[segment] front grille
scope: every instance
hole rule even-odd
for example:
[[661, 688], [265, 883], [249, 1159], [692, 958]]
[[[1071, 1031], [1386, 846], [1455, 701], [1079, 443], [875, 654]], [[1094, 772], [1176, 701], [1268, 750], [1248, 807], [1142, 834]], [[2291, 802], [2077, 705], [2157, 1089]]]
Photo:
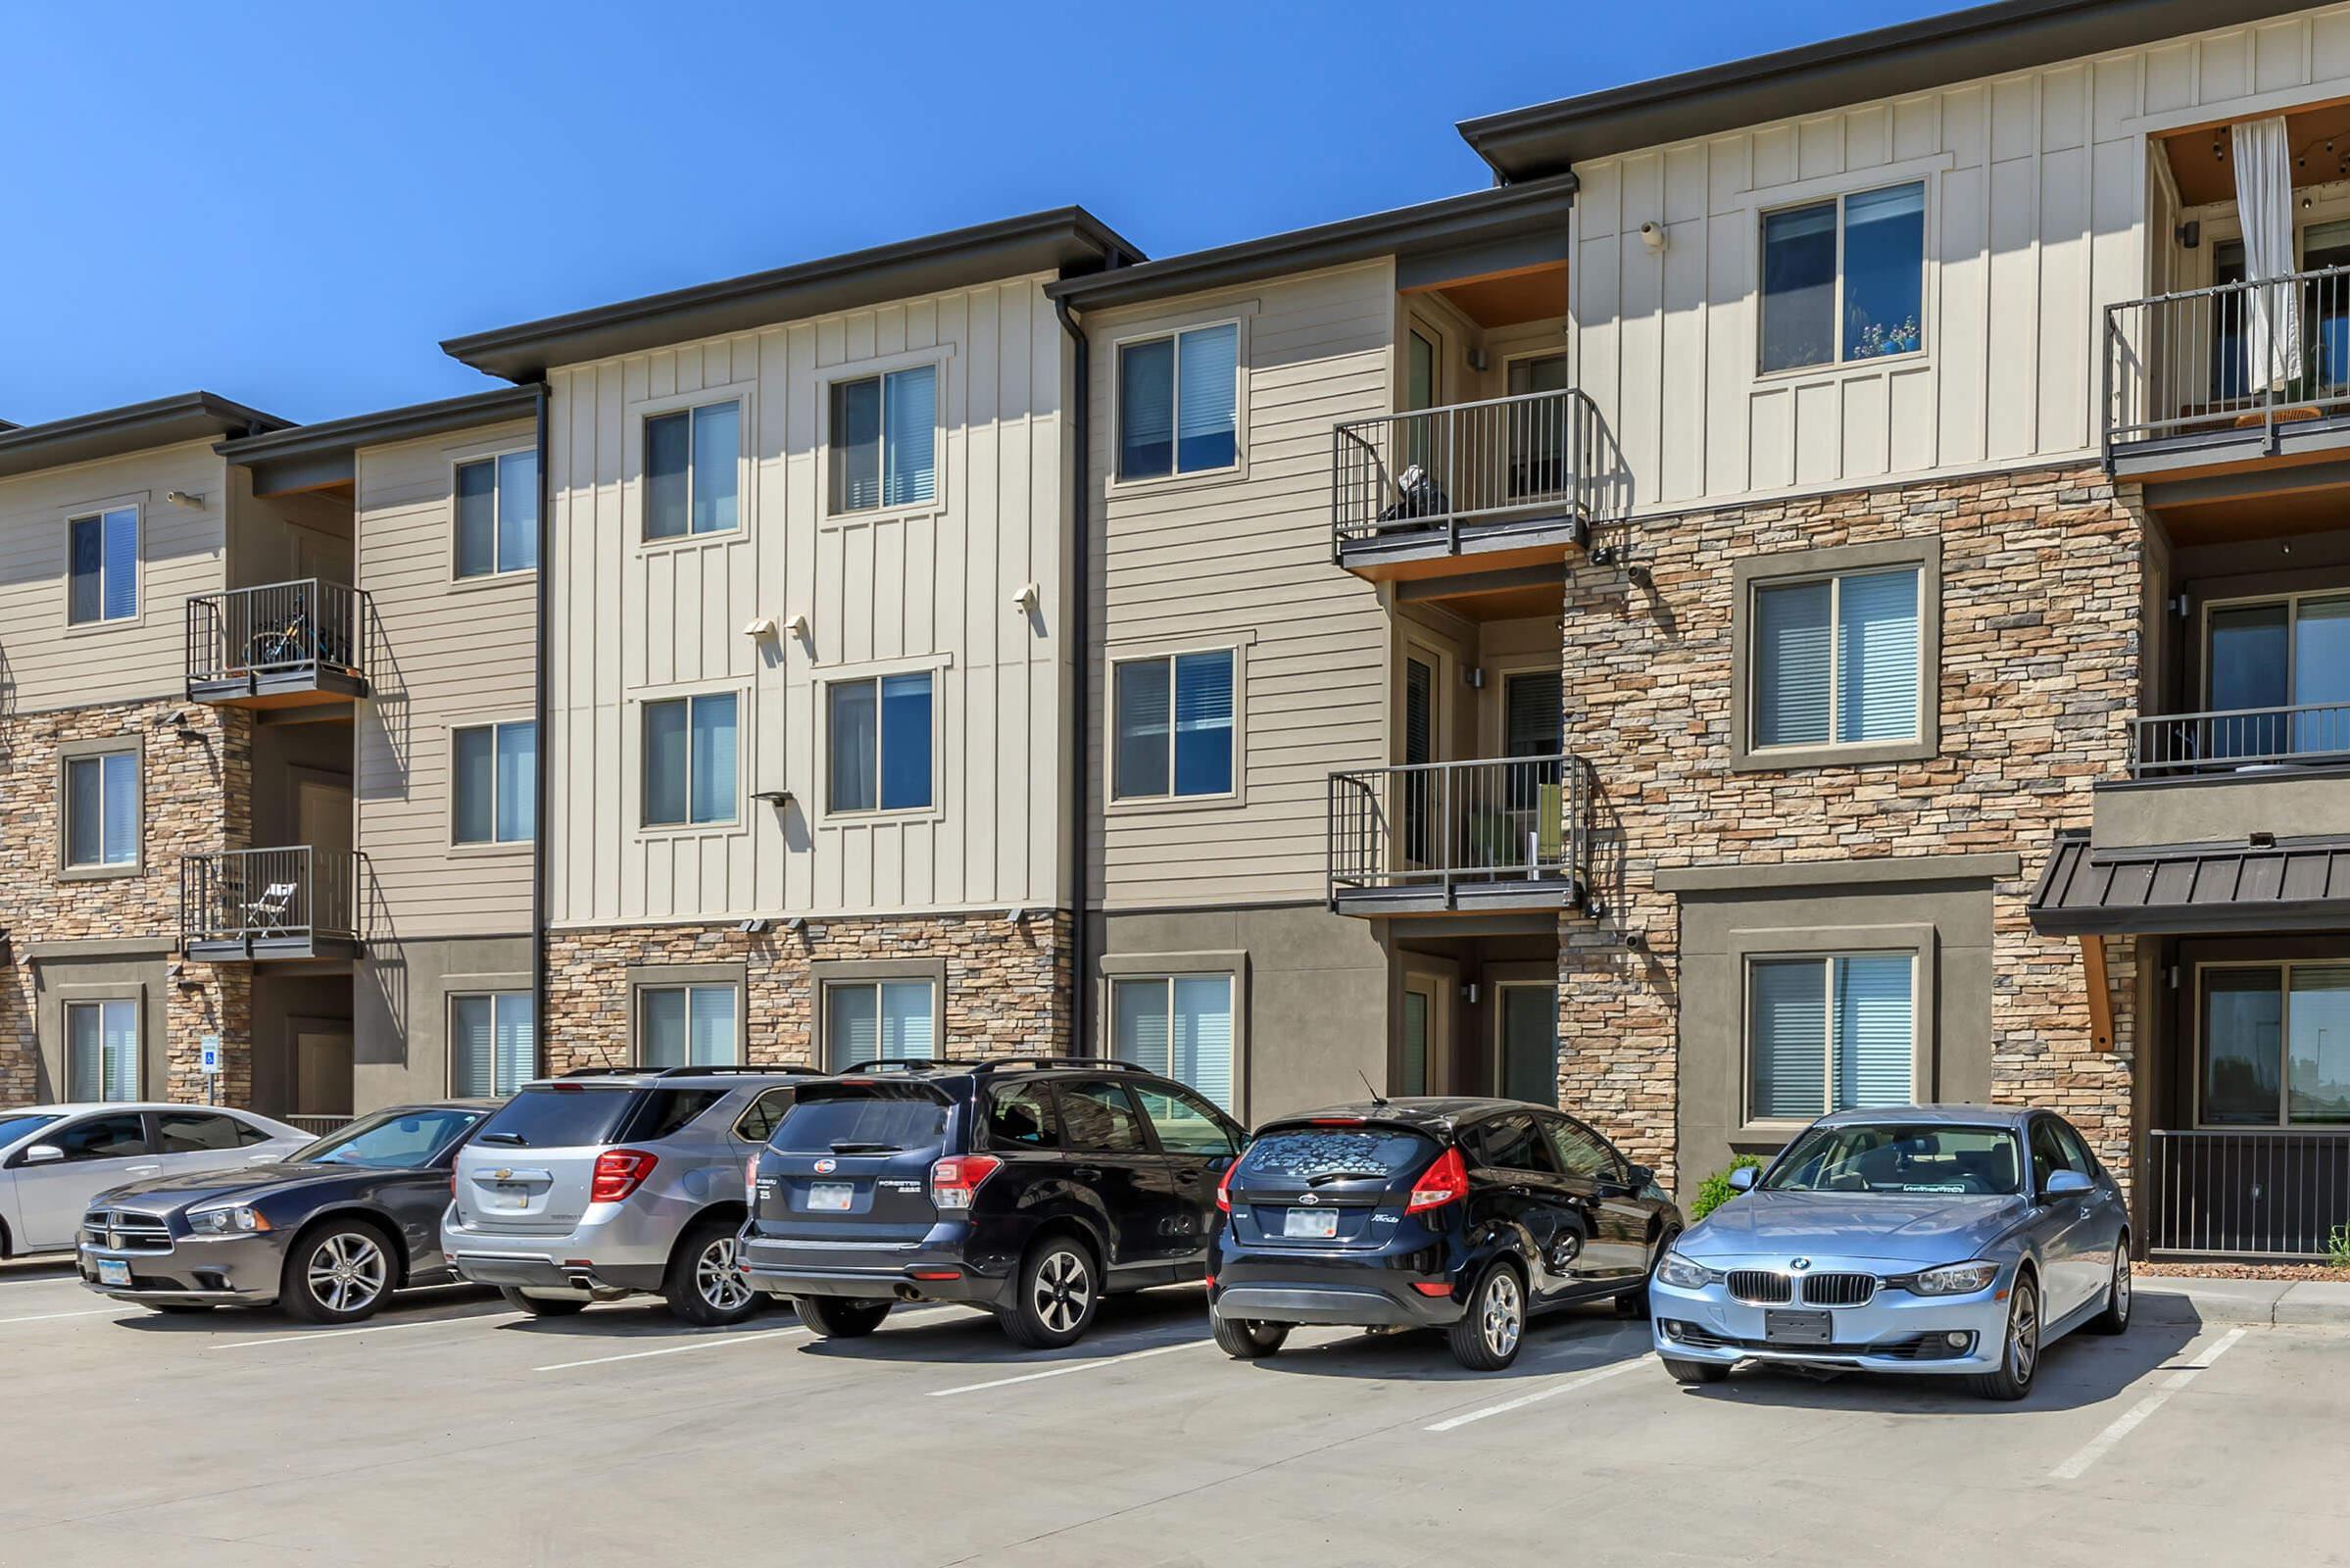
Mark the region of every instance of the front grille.
[[1922, 1361], [1953, 1359], [1969, 1354], [1973, 1343], [1954, 1347], [1940, 1334], [1921, 1334], [1873, 1343], [1841, 1343], [1796, 1346], [1773, 1344], [1767, 1341], [1724, 1336], [1698, 1324], [1683, 1320], [1669, 1320], [1663, 1325], [1668, 1339], [1674, 1343], [1701, 1349], [1760, 1352], [1802, 1358], [1850, 1359], [1861, 1357]]
[[1788, 1276], [1765, 1270], [1733, 1270], [1727, 1276], [1727, 1286], [1734, 1299], [1750, 1304], [1785, 1304], [1793, 1300], [1792, 1282]]
[[170, 1252], [172, 1245], [168, 1223], [159, 1216], [119, 1210], [99, 1209], [85, 1214], [84, 1235], [90, 1243], [111, 1251], [135, 1252]]
[[1825, 1273], [1806, 1277], [1803, 1281], [1803, 1299], [1807, 1305], [1825, 1307], [1855, 1307], [1868, 1304], [1875, 1293], [1877, 1281], [1873, 1275], [1853, 1273]]

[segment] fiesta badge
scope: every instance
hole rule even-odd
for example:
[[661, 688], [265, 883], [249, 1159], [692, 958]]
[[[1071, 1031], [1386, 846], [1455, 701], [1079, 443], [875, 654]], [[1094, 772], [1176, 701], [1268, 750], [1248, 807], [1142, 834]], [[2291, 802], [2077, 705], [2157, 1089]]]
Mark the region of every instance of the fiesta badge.
[[820, 1158], [813, 1163], [813, 1171], [818, 1174], [830, 1173], [837, 1168], [837, 1160], [830, 1158]]

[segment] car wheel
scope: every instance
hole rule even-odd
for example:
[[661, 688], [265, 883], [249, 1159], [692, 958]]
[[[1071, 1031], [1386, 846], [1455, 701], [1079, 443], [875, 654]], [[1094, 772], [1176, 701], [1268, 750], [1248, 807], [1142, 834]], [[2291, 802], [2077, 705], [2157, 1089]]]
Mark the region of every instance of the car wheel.
[[2011, 1292], [2009, 1317], [2003, 1340], [1999, 1371], [1978, 1375], [1972, 1379], [1973, 1391], [1983, 1397], [2007, 1401], [2020, 1400], [2028, 1395], [2034, 1379], [2041, 1350], [2039, 1298], [2032, 1276], [2020, 1272]]
[[1234, 1359], [1252, 1360], [1272, 1355], [1283, 1347], [1290, 1325], [1252, 1320], [1230, 1319], [1210, 1311], [1211, 1327], [1215, 1344]]
[[2115, 1263], [2109, 1285], [2105, 1307], [2088, 1325], [2095, 1332], [2106, 1335], [2120, 1335], [2127, 1331], [2130, 1318], [2133, 1293], [2128, 1235], [2124, 1234], [2117, 1242]]
[[1014, 1301], [1001, 1316], [1005, 1333], [1017, 1344], [1028, 1348], [1056, 1348], [1075, 1343], [1091, 1325], [1099, 1306], [1101, 1289], [1091, 1249], [1071, 1235], [1049, 1236], [1031, 1247], [1019, 1272]]
[[284, 1264], [279, 1299], [287, 1313], [304, 1321], [322, 1324], [353, 1324], [375, 1314], [392, 1291], [396, 1271], [389, 1239], [380, 1228], [364, 1220], [332, 1220], [299, 1236]]
[[673, 1252], [662, 1293], [673, 1315], [700, 1326], [728, 1326], [745, 1321], [760, 1308], [763, 1299], [737, 1266], [738, 1226], [724, 1219], [705, 1220], [690, 1228]]
[[534, 1316], [559, 1317], [574, 1315], [584, 1310], [589, 1303], [586, 1298], [537, 1296], [513, 1287], [499, 1287], [499, 1294], [510, 1306]]
[[1618, 1316], [1636, 1319], [1647, 1319], [1652, 1315], [1649, 1286], [1659, 1265], [1678, 1239], [1679, 1232], [1669, 1232], [1660, 1239], [1649, 1259], [1640, 1286], [1614, 1298]]
[[1502, 1371], [1514, 1361], [1522, 1343], [1526, 1319], [1526, 1292], [1520, 1275], [1505, 1261], [1496, 1261], [1488, 1268], [1471, 1294], [1466, 1314], [1446, 1330], [1450, 1348], [1461, 1364], [1473, 1371]]
[[815, 1335], [825, 1338], [858, 1338], [874, 1332], [888, 1316], [893, 1304], [890, 1300], [864, 1300], [827, 1297], [794, 1297], [793, 1306], [802, 1323]]
[[1727, 1379], [1731, 1369], [1723, 1364], [1661, 1356], [1662, 1363], [1667, 1371], [1677, 1382], [1687, 1385], [1705, 1385], [1721, 1383]]

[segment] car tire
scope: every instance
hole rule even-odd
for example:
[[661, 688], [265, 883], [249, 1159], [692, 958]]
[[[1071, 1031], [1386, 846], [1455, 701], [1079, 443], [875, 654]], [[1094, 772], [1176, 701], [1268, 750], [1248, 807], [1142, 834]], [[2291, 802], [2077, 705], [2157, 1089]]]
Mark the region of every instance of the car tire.
[[1667, 1372], [1679, 1383], [1692, 1386], [1717, 1384], [1726, 1380], [1730, 1374], [1731, 1368], [1723, 1364], [1671, 1357], [1660, 1357]]
[[746, 1321], [761, 1308], [764, 1299], [736, 1265], [739, 1225], [721, 1217], [690, 1225], [673, 1251], [661, 1292], [673, 1315], [704, 1328], [730, 1326]]
[[2129, 1237], [2125, 1233], [2117, 1242], [2115, 1266], [2111, 1276], [2104, 1309], [2086, 1325], [2093, 1332], [2110, 1336], [2123, 1334], [2129, 1329], [2132, 1309], [2133, 1288], [2129, 1249]]
[[2035, 1378], [2042, 1348], [2039, 1295], [2032, 1275], [2020, 1271], [2011, 1290], [2008, 1321], [2002, 1340], [2000, 1368], [1996, 1372], [1975, 1375], [1970, 1381], [1973, 1392], [1984, 1398], [2005, 1401], [2021, 1400], [2028, 1396]]
[[1650, 1255], [1646, 1269], [1638, 1288], [1618, 1295], [1614, 1299], [1618, 1317], [1644, 1320], [1652, 1316], [1652, 1307], [1649, 1288], [1657, 1268], [1679, 1237], [1679, 1232], [1669, 1232], [1662, 1237]]
[[817, 1337], [846, 1339], [865, 1337], [878, 1329], [889, 1314], [893, 1304], [890, 1300], [860, 1300], [844, 1298], [804, 1296], [792, 1298], [792, 1304], [801, 1322]]
[[585, 1309], [589, 1302], [584, 1298], [551, 1297], [532, 1295], [514, 1287], [499, 1287], [499, 1294], [511, 1307], [534, 1316], [545, 1317], [560, 1317], [575, 1315]]
[[1228, 1318], [1210, 1311], [1211, 1327], [1215, 1343], [1230, 1357], [1241, 1360], [1252, 1360], [1267, 1357], [1280, 1350], [1290, 1330], [1287, 1324]]
[[292, 1317], [314, 1324], [338, 1325], [357, 1323], [374, 1315], [397, 1287], [398, 1266], [391, 1238], [383, 1228], [362, 1217], [330, 1219], [299, 1234], [288, 1251], [281, 1275], [279, 1304]]
[[1074, 1235], [1062, 1233], [1046, 1236], [1030, 1246], [1016, 1276], [1014, 1300], [1000, 1315], [1004, 1332], [1015, 1344], [1027, 1348], [1059, 1348], [1074, 1343], [1090, 1328], [1101, 1301], [1100, 1267], [1091, 1247]]
[[1471, 1292], [1465, 1314], [1445, 1331], [1454, 1357], [1466, 1368], [1476, 1371], [1501, 1371], [1513, 1363], [1522, 1345], [1528, 1315], [1527, 1295], [1523, 1277], [1507, 1261], [1497, 1260], [1490, 1265]]

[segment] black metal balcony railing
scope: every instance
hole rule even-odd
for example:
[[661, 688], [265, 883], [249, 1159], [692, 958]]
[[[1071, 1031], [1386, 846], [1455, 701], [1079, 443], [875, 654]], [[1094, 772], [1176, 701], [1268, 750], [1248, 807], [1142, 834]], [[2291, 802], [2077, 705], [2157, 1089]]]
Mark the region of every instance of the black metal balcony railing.
[[192, 958], [335, 956], [355, 950], [360, 940], [360, 854], [298, 846], [189, 856], [181, 860], [180, 948]]
[[2339, 1131], [2228, 1130], [2148, 1132], [2143, 1196], [2151, 1252], [2227, 1255], [2277, 1259], [2326, 1257], [2334, 1235], [2350, 1223], [2350, 1128]]
[[1426, 541], [1459, 554], [1464, 538], [1504, 545], [1511, 535], [1581, 524], [1596, 416], [1590, 399], [1577, 389], [1562, 389], [1342, 422], [1335, 427], [1333, 509], [1335, 549], [1343, 559], [1349, 546]]
[[[2333, 268], [2259, 281], [2229, 283], [2107, 306], [2101, 372], [2107, 453], [2117, 445], [2228, 430], [2258, 431], [2273, 445], [2279, 425], [2350, 413], [2350, 268]], [[2292, 334], [2280, 353], [2274, 352], [2272, 324]]]
[[2250, 768], [2350, 764], [2350, 703], [2331, 703], [2144, 717], [2132, 721], [2130, 776], [2140, 779], [2233, 772]]
[[316, 689], [365, 692], [366, 593], [325, 579], [312, 578], [191, 596], [185, 608], [185, 670], [191, 698], [210, 699], [239, 692], [250, 695]]
[[1335, 772], [1329, 780], [1329, 898], [1334, 906], [1350, 894], [1430, 894], [1449, 906], [1463, 899], [1491, 902], [1517, 892], [1551, 890], [1555, 902], [1578, 903], [1589, 878], [1591, 803], [1591, 766], [1580, 757], [1564, 755], [1407, 765]]

